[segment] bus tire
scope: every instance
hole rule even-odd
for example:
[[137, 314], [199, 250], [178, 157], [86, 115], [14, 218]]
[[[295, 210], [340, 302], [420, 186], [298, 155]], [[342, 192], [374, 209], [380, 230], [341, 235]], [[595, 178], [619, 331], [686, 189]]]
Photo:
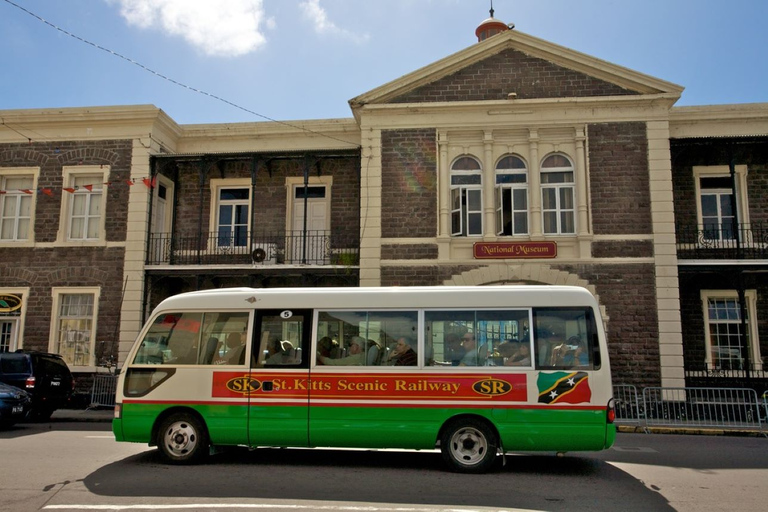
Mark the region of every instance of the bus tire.
[[443, 460], [454, 472], [479, 474], [489, 471], [495, 462], [498, 444], [496, 435], [486, 422], [475, 418], [463, 418], [455, 421], [446, 426], [442, 434], [440, 446]]
[[176, 413], [165, 418], [160, 425], [157, 435], [157, 445], [164, 461], [173, 464], [192, 464], [200, 462], [209, 454], [209, 439], [205, 427], [197, 417], [188, 413]]

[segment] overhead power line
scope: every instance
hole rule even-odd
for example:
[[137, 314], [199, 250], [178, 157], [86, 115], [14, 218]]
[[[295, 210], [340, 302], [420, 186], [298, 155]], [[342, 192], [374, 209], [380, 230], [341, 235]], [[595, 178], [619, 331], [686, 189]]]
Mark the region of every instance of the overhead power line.
[[20, 10], [33, 17], [39, 21], [60, 32], [81, 42], [126, 61], [164, 80], [199, 94], [204, 95], [240, 110], [269, 121], [316, 135], [324, 137], [353, 146], [359, 147], [359, 145], [327, 134], [322, 133], [297, 125], [283, 121], [280, 121], [241, 106], [233, 102], [221, 97], [203, 90], [185, 84], [147, 67], [141, 63], [119, 53], [83, 38], [64, 29], [46, 20], [40, 16], [21, 6], [9, 0], [3, 0], [8, 4]]

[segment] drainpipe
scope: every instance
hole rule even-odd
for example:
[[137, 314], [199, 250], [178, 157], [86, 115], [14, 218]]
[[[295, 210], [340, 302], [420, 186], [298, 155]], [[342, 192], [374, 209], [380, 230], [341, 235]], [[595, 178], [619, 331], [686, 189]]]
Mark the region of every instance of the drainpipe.
[[249, 248], [249, 252], [251, 252], [254, 242], [254, 231], [255, 203], [256, 180], [259, 164], [257, 157], [253, 156], [251, 160], [251, 167], [250, 171], [251, 175], [251, 192], [250, 196], [251, 200], [251, 205], [249, 217], [249, 225], [248, 229], [250, 234], [249, 238], [250, 242]]
[[303, 170], [303, 199], [304, 205], [303, 212], [302, 253], [302, 264], [306, 264], [307, 244], [307, 218], [308, 214], [307, 210], [308, 202], [308, 184], [310, 161], [310, 156], [305, 154]]

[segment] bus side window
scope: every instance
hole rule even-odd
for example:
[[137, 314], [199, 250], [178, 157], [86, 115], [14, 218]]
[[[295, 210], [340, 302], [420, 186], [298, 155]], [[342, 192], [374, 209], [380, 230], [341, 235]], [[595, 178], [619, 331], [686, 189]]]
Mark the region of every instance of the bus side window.
[[599, 348], [596, 344], [596, 329], [593, 316], [588, 308], [563, 307], [561, 308], [536, 308], [534, 312], [536, 357], [538, 368], [579, 369], [594, 369], [599, 368], [599, 359], [594, 354]]
[[286, 310], [282, 311], [262, 311], [258, 313], [259, 332], [253, 343], [252, 366], [257, 367], [275, 368], [286, 367], [297, 367], [302, 366], [304, 362], [303, 345], [309, 329], [310, 312], [298, 310]]
[[[514, 340], [515, 348], [521, 343], [529, 344], [528, 326], [530, 322], [530, 309], [520, 309], [499, 310], [425, 311], [425, 341], [430, 353], [426, 363], [430, 366], [467, 366], [471, 367], [503, 365], [505, 361], [498, 348], [505, 342], [511, 344]], [[518, 366], [530, 366], [529, 362]]]

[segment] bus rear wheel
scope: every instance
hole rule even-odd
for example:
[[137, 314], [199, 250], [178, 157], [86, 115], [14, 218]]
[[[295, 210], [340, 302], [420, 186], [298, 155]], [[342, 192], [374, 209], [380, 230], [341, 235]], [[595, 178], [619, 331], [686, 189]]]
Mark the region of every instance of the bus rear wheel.
[[207, 431], [199, 419], [189, 413], [177, 413], [169, 416], [161, 422], [157, 435], [157, 445], [163, 458], [167, 462], [174, 464], [193, 464], [201, 461], [207, 456], [209, 449], [209, 441]]
[[498, 443], [495, 433], [485, 422], [472, 418], [466, 418], [451, 423], [444, 429], [441, 439], [441, 451], [443, 459], [453, 471], [464, 473], [484, 473], [491, 469], [495, 461]]

